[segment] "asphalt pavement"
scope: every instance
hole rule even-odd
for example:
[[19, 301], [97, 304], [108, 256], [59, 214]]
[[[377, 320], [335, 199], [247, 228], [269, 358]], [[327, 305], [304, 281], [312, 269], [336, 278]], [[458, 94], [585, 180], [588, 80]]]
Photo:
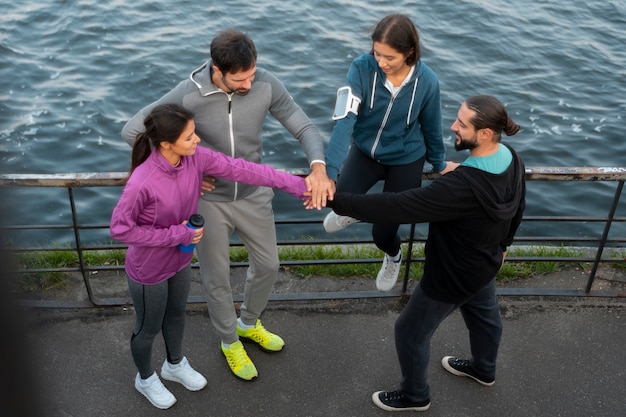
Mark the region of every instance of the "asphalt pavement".
[[[266, 328], [284, 337], [286, 344], [283, 352], [268, 354], [251, 345], [245, 345], [259, 372], [259, 377], [251, 382], [239, 380], [229, 371], [205, 307], [202, 303], [188, 305], [184, 348], [191, 365], [208, 379], [208, 386], [200, 392], [189, 392], [179, 384], [163, 381], [179, 400], [170, 410], [158, 410], [134, 389], [133, 380], [136, 372], [129, 350], [129, 341], [134, 318], [132, 307], [119, 307], [84, 309], [30, 309], [12, 308], [14, 322], [19, 324], [18, 338], [6, 337], [19, 343], [19, 354], [5, 356], [13, 366], [5, 367], [4, 379], [10, 382], [9, 415], [58, 417], [123, 416], [290, 416], [382, 416], [390, 414], [374, 406], [370, 398], [374, 391], [398, 388], [400, 374], [394, 346], [393, 324], [405, 301], [400, 297], [348, 300], [271, 302], [261, 319]], [[448, 355], [466, 357], [470, 354], [467, 333], [458, 311], [445, 320], [433, 338], [429, 372], [432, 406], [425, 416], [524, 416], [611, 417], [626, 416], [626, 298], [501, 297], [504, 328], [495, 386], [485, 387], [469, 379], [451, 375], [440, 366], [441, 357]], [[158, 370], [165, 356], [162, 338], [155, 342], [153, 361]], [[418, 413], [400, 412], [392, 415], [414, 415]]]

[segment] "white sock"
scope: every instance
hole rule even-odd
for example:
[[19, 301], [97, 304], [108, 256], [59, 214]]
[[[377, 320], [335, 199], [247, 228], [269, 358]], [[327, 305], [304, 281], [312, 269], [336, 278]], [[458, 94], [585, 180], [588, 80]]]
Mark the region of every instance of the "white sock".
[[237, 320], [240, 327], [245, 330], [250, 329], [255, 327], [255, 325], [248, 325], [242, 322], [241, 318], [238, 318]]
[[395, 257], [388, 256], [391, 261], [395, 263], [399, 262], [401, 258], [401, 249]]

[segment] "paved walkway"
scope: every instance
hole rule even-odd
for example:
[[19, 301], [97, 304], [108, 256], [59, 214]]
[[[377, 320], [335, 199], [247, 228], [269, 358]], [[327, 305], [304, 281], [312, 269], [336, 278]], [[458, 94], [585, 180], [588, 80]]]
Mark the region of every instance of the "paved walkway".
[[[287, 345], [282, 353], [267, 354], [250, 345], [248, 351], [260, 374], [256, 381], [246, 382], [234, 378], [227, 366], [203, 304], [189, 304], [184, 350], [192, 365], [207, 377], [210, 384], [201, 392], [188, 392], [180, 385], [165, 381], [179, 401], [168, 411], [159, 411], [152, 406], [132, 387], [135, 370], [129, 350], [129, 340], [134, 317], [133, 309], [121, 308], [74, 310], [31, 310], [25, 324], [30, 355], [25, 358], [14, 357], [21, 376], [29, 369], [38, 385], [26, 380], [29, 405], [38, 399], [46, 417], [137, 416], [280, 416], [358, 417], [390, 415], [371, 404], [371, 393], [376, 390], [396, 388], [400, 379], [393, 338], [393, 323], [403, 305], [400, 298], [309, 302], [272, 302], [262, 318], [266, 327], [284, 337]], [[573, 298], [569, 299], [521, 298], [503, 297], [501, 301], [504, 323], [504, 331], [495, 386], [486, 388], [468, 379], [452, 376], [440, 366], [440, 358], [445, 355], [468, 356], [469, 350], [465, 328], [458, 312], [447, 319], [435, 334], [429, 371], [432, 407], [425, 416], [521, 416], [614, 417], [626, 415], [626, 299]], [[159, 367], [165, 355], [161, 339], [155, 344], [154, 361]], [[23, 379], [11, 379], [13, 389], [18, 390]], [[13, 396], [13, 402], [19, 404], [20, 396]]]

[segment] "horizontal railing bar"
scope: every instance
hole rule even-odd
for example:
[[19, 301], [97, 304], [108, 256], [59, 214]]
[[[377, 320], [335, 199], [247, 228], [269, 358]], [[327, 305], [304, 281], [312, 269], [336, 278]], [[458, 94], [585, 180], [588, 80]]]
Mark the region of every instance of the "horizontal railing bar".
[[[611, 223], [626, 222], [626, 217], [615, 217], [615, 210], [620, 200], [623, 184], [626, 179], [626, 168], [618, 167], [526, 167], [526, 179], [532, 181], [617, 181], [618, 185], [608, 216], [525, 216], [523, 222], [565, 222], [606, 223], [602, 237], [552, 236], [516, 236], [515, 243], [555, 243], [551, 246], [569, 244], [587, 244], [586, 250], [596, 251], [596, 256], [507, 256], [507, 262], [578, 262], [593, 263], [587, 290], [536, 289], [507, 288], [498, 290], [498, 294], [546, 296], [600, 296], [625, 297], [624, 291], [592, 291], [591, 287], [598, 264], [603, 262], [612, 263], [626, 262], [626, 257], [619, 258], [603, 256], [603, 251], [610, 243], [610, 248], [621, 250], [626, 242], [623, 237], [608, 238]], [[5, 247], [4, 249], [15, 252], [54, 251], [73, 251], [77, 253], [80, 265], [62, 268], [18, 269], [12, 272], [29, 273], [64, 272], [81, 272], [89, 298], [88, 306], [129, 304], [129, 299], [117, 298], [100, 299], [92, 293], [89, 277], [99, 271], [124, 271], [124, 265], [88, 265], [84, 258], [84, 252], [119, 249], [125, 250], [128, 246], [114, 242], [85, 245], [81, 242], [79, 231], [90, 229], [108, 229], [109, 225], [100, 223], [78, 224], [72, 189], [107, 186], [123, 186], [127, 176], [127, 172], [104, 172], [100, 173], [33, 174], [0, 174], [0, 187], [62, 187], [68, 189], [72, 215], [72, 225], [5, 225], [1, 230], [22, 230], [61, 229], [74, 230], [76, 245], [63, 247], [55, 246], [19, 247]], [[376, 298], [382, 295], [376, 291], [336, 292], [284, 294], [274, 294], [269, 300], [296, 300], [358, 298]], [[337, 245], [373, 245], [372, 239], [357, 239], [346, 238], [308, 240], [302, 239], [277, 241], [278, 246]], [[337, 259], [280, 261], [280, 266], [363, 264], [380, 263], [380, 258], [360, 259]], [[276, 220], [276, 225], [309, 225], [322, 223], [318, 218], [289, 219]], [[409, 242], [409, 249], [415, 243], [425, 243], [426, 237], [420, 232], [418, 238], [414, 234], [415, 229], [412, 225], [410, 236], [402, 238], [403, 243]], [[283, 170], [299, 176], [308, 175], [308, 170], [300, 169]], [[406, 262], [407, 267], [413, 262], [424, 262], [424, 258], [408, 256]], [[426, 180], [436, 179], [439, 175], [432, 172], [424, 172], [422, 178]], [[230, 262], [232, 268], [249, 267], [249, 262]], [[406, 286], [401, 293], [382, 293], [386, 297], [405, 296]], [[231, 242], [231, 247], [242, 247], [242, 242]], [[49, 306], [55, 303], [41, 300], [41, 304]], [[193, 302], [204, 302], [204, 297], [197, 297]], [[191, 268], [199, 269], [197, 261]], [[598, 244], [593, 248], [589, 248], [589, 243]], [[67, 308], [68, 301], [59, 303]], [[239, 295], [235, 300], [243, 301]], [[405, 282], [409, 276], [407, 272]]]
[[[529, 221], [536, 222], [606, 222], [608, 218], [604, 217], [565, 216], [525, 216], [523, 220], [527, 222]], [[73, 224], [34, 224], [32, 225], [10, 225], [0, 226], [0, 230], [12, 230], [67, 229], [73, 229]], [[320, 219], [295, 219], [291, 220], [276, 220], [275, 225], [308, 224], [320, 224]], [[108, 229], [110, 224], [79, 224], [76, 226], [82, 230], [101, 229]], [[626, 217], [615, 217], [612, 222], [626, 222]]]
[[[0, 174], [0, 187], [53, 187], [76, 188], [106, 186], [122, 186], [128, 172], [89, 172], [84, 173], [38, 174]], [[626, 181], [626, 168], [620, 167], [526, 167], [525, 179], [543, 181]], [[301, 169], [280, 169], [283, 171], [302, 176], [308, 175], [308, 171]], [[422, 175], [423, 179], [430, 180], [437, 178], [439, 174], [424, 171]]]

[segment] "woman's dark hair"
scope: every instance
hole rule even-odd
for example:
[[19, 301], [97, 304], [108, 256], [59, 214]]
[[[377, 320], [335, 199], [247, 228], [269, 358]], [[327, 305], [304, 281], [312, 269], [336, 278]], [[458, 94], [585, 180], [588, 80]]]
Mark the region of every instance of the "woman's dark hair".
[[478, 95], [468, 98], [465, 102], [467, 107], [475, 112], [475, 114], [471, 121], [470, 121], [476, 130], [488, 128], [495, 132], [495, 136], [498, 142], [501, 140], [501, 133], [504, 132], [507, 136], [511, 136], [515, 134], [520, 130], [520, 126], [513, 121], [509, 116], [505, 107], [499, 100], [492, 96], [484, 95]]
[[157, 148], [161, 142], [175, 143], [187, 126], [188, 122], [193, 119], [194, 115], [192, 112], [177, 104], [162, 104], [155, 107], [144, 119], [145, 131], [138, 134], [134, 143], [132, 151], [130, 173], [148, 158], [153, 149]]
[[[421, 55], [418, 32], [416, 27], [408, 16], [401, 14], [392, 14], [385, 17], [376, 25], [371, 36], [373, 42], [385, 43], [402, 54], [406, 55], [406, 64], [410, 66], [414, 65], [420, 59]], [[373, 54], [373, 47], [370, 53]]]
[[210, 47], [210, 52], [213, 65], [217, 66], [222, 73], [235, 73], [241, 71], [246, 71], [252, 68], [256, 65], [257, 53], [254, 42], [245, 34], [239, 31], [232, 29], [228, 29], [218, 33], [216, 37], [212, 40]]

